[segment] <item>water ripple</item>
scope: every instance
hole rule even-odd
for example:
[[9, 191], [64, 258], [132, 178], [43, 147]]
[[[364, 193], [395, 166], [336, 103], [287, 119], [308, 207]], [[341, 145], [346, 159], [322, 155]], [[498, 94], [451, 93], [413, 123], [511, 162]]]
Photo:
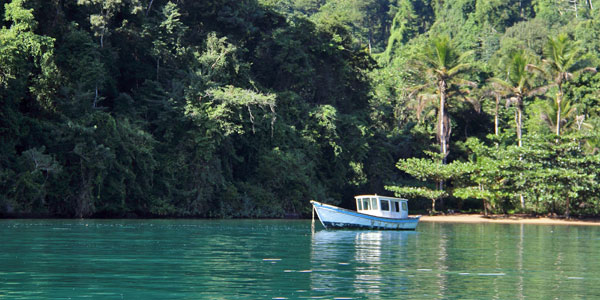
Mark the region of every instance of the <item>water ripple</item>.
[[310, 233], [310, 221], [249, 220], [0, 220], [0, 298], [7, 299], [331, 299], [505, 299], [594, 298], [600, 285], [600, 260], [595, 259], [600, 245], [600, 233], [597, 228], [553, 227], [551, 234], [547, 227], [482, 224], [420, 224], [417, 232], [322, 230]]

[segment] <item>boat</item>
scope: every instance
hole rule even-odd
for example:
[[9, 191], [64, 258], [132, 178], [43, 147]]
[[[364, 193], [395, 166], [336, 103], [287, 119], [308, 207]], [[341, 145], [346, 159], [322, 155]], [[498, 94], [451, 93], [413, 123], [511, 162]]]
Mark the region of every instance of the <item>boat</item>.
[[357, 210], [355, 211], [311, 200], [313, 208], [322, 224], [326, 229], [333, 228], [354, 228], [377, 229], [404, 230], [415, 230], [421, 216], [411, 217], [408, 216], [408, 200], [399, 198], [375, 195], [360, 195], [355, 197]]

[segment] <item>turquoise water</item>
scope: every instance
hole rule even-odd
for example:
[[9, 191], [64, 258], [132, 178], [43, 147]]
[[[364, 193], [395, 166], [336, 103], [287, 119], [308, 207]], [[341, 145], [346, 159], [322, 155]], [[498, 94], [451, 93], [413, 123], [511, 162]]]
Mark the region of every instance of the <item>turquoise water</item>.
[[485, 224], [447, 224], [421, 223], [415, 232], [377, 231], [330, 231], [321, 229], [320, 223], [312, 233], [310, 221], [263, 220], [0, 220], [0, 299], [337, 299], [591, 299], [600, 297], [600, 227]]

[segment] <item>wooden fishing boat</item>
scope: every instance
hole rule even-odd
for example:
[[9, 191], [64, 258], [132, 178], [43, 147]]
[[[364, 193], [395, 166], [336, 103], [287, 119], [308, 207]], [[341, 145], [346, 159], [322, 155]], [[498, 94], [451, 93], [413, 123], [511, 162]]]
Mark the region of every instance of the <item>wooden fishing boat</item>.
[[355, 196], [357, 208], [356, 211], [349, 210], [332, 205], [322, 203], [312, 200], [310, 201], [320, 221], [325, 228], [355, 228], [378, 229], [405, 230], [415, 230], [421, 216], [411, 217], [408, 216], [408, 210], [407, 199], [398, 198], [375, 195], [361, 195]]

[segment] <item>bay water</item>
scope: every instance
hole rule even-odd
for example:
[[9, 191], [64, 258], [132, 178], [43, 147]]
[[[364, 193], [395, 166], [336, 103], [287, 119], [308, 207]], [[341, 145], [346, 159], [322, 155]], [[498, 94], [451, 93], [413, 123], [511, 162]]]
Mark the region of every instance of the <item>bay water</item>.
[[310, 220], [0, 220], [0, 299], [589, 299], [600, 298], [600, 227], [553, 225], [420, 223], [415, 231], [324, 230], [318, 223], [312, 231]]

